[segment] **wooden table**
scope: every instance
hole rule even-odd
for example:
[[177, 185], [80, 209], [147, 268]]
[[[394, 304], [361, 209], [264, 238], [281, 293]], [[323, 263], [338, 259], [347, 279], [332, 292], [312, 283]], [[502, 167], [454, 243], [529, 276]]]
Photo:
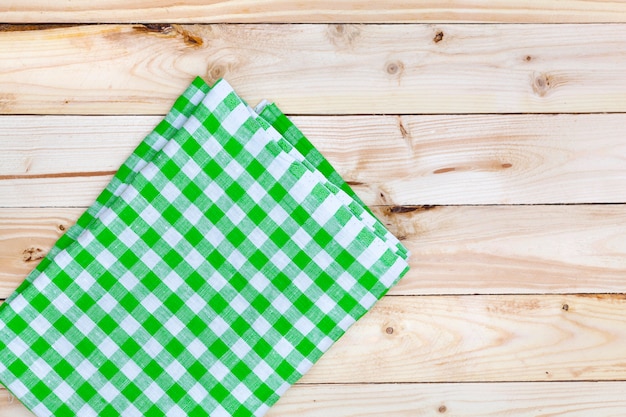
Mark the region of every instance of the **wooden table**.
[[[626, 1], [403, 1], [367, 2], [356, 0], [293, 2], [282, 0], [180, 1], [170, 6], [159, 0], [5, 1], [0, 6], [0, 60], [0, 298], [9, 295], [63, 232], [91, 202], [129, 152], [155, 124], [195, 74], [212, 81], [224, 76], [250, 104], [267, 97], [286, 111], [413, 253], [411, 272], [312, 369], [267, 415], [271, 417], [412, 416], [626, 416], [626, 105]], [[32, 415], [3, 389], [0, 393], [0, 417]]]

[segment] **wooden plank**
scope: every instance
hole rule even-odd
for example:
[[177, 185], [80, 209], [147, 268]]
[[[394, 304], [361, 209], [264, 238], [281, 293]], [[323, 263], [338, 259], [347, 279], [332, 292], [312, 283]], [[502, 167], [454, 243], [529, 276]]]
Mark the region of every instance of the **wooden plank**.
[[[516, 204], [563, 203], [626, 203], [626, 143], [623, 139], [623, 127], [626, 123], [626, 114], [604, 114], [576, 115], [559, 115], [355, 116], [302, 116], [293, 118], [295, 122], [369, 205]], [[0, 207], [47, 206], [88, 206], [132, 149], [158, 121], [157, 117], [107, 116], [2, 116], [0, 120], [0, 137], [3, 141], [3, 162], [0, 166]]]
[[[331, 415], [335, 417], [378, 417], [383, 414], [397, 417], [430, 417], [450, 415], [461, 417], [536, 417], [540, 415], [566, 417], [583, 417], [591, 415], [606, 417], [622, 417], [626, 412], [626, 382], [588, 382], [558, 383], [542, 383], [416, 384], [296, 385], [288, 390], [275, 406], [267, 413], [267, 417], [290, 417], [296, 415], [303, 417], [325, 417]], [[33, 415], [6, 390], [0, 388], [0, 417], [32, 417]]]
[[320, 360], [301, 381], [309, 383], [447, 382], [453, 380], [459, 382], [593, 380], [626, 380], [626, 296], [621, 295], [538, 295], [385, 297], [361, 320], [354, 325]]
[[401, 295], [440, 294], [513, 293], [565, 293], [622, 292], [626, 290], [626, 205], [544, 206], [529, 206], [435, 207], [428, 209], [406, 207], [393, 214], [394, 207], [381, 207], [375, 212], [394, 234], [399, 237], [411, 252], [411, 271], [391, 293]]
[[[390, 293], [396, 295], [450, 294], [572, 293], [616, 293], [626, 291], [626, 205], [610, 205], [586, 206], [508, 206], [436, 207], [428, 210], [406, 207], [398, 212], [392, 212], [393, 207], [377, 207], [374, 211], [412, 252], [410, 271]], [[0, 209], [0, 298], [8, 296], [34, 267], [64, 231], [73, 223], [83, 210], [79, 208], [67, 209]]]
[[42, 213], [42, 209], [0, 209], [0, 298], [7, 298], [47, 253], [62, 233], [71, 226], [85, 209], [45, 209]]
[[306, 384], [421, 383], [472, 382], [626, 381], [626, 299], [625, 294], [593, 294], [583, 295], [399, 296], [385, 296], [337, 342], [326, 353], [300, 381]]
[[481, 0], [477, 1], [457, 0], [444, 2], [387, 0], [383, 3], [379, 2], [351, 0], [326, 0], [311, 2], [295, 2], [280, 0], [256, 1], [252, 0], [201, 2], [188, 0], [175, 3], [151, 0], [135, 0], [131, 2], [113, 2], [109, 0], [92, 0], [89, 5], [65, 0], [50, 2], [42, 0], [5, 0], [0, 8], [4, 22], [93, 22], [104, 23], [113, 21], [120, 22], [278, 22], [286, 23], [305, 22], [503, 22], [515, 23], [610, 22], [626, 22], [626, 6], [622, 2], [597, 0], [593, 1], [567, 0], [556, 3], [539, 0]]
[[377, 417], [382, 416], [405, 417], [438, 417], [451, 415], [457, 417], [536, 417], [540, 416], [583, 417], [587, 416], [622, 417], [626, 414], [626, 384], [622, 382], [609, 382], [559, 383], [431, 384], [311, 385], [297, 385], [290, 389], [267, 415], [267, 417], [295, 416], [306, 417]]
[[0, 178], [32, 176], [40, 177], [52, 174], [66, 173], [68, 177], [80, 173], [116, 171], [138, 143], [161, 121], [162, 117], [156, 116], [0, 116], [0, 140], [3, 144], [0, 168]]
[[555, 25], [448, 25], [444, 24], [382, 25], [160, 25], [93, 25], [16, 31], [11, 28], [0, 33], [0, 112], [26, 114], [162, 114], [194, 76], [203, 75], [210, 81], [225, 76], [251, 104], [265, 97], [277, 101], [286, 112], [302, 114], [451, 113], [622, 112], [626, 110], [626, 29], [623, 24]]
[[12, 207], [53, 206], [69, 207], [74, 206], [85, 207], [91, 204], [111, 179], [113, 172], [95, 172], [81, 174], [69, 177], [50, 177], [26, 179], [23, 178], [0, 180], [0, 207]]
[[0, 417], [32, 417], [35, 415], [29, 411], [24, 405], [9, 392], [5, 388], [0, 388]]

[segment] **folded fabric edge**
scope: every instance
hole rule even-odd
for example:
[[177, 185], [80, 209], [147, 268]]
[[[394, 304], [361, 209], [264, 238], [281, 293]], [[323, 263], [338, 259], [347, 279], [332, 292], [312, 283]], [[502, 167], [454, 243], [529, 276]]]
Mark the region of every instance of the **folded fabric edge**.
[[303, 143], [296, 138], [289, 140], [275, 129], [270, 123], [251, 109], [250, 110], [251, 115], [261, 124], [268, 134], [287, 154], [291, 156], [310, 171], [327, 190], [335, 195], [344, 207], [354, 214], [374, 235], [388, 246], [393, 252], [406, 259], [407, 255], [402, 246], [398, 246], [399, 241], [394, 235], [387, 231], [377, 219], [358, 198], [354, 198], [328, 179], [328, 177], [321, 173], [313, 163], [308, 159], [294, 146], [294, 142], [299, 143]]
[[[337, 182], [345, 185], [353, 196], [354, 200], [360, 203], [363, 208], [368, 208], [360, 199], [332, 166], [314, 146], [293, 124], [275, 105], [270, 104], [264, 107], [264, 111], [274, 107], [274, 114], [280, 113], [284, 117], [282, 120], [285, 125], [289, 125], [293, 126], [292, 133], [295, 129], [300, 135], [296, 143], [300, 144], [300, 148], [310, 154], [325, 161], [324, 168], [326, 172], [322, 172], [323, 177], [327, 182], [329, 176], [335, 177]], [[250, 108], [245, 101], [238, 96], [231, 85], [225, 79], [220, 79], [213, 85], [211, 94], [216, 90], [220, 89], [226, 92], [221, 94], [231, 94], [250, 111]], [[397, 271], [401, 276], [393, 281], [385, 281], [384, 284], [389, 288], [397, 283], [402, 276], [407, 272], [409, 267], [407, 261], [408, 251], [398, 240], [398, 243], [403, 250], [398, 253], [393, 253], [393, 248], [389, 248], [395, 256], [402, 260], [402, 265], [406, 265], [406, 268], [403, 267], [402, 272]], [[279, 144], [275, 148], [275, 155], [285, 159], [296, 166], [308, 172], [310, 172], [305, 166], [286, 151]], [[382, 248], [384, 245], [384, 239], [379, 238], [376, 233], [372, 232], [376, 239], [368, 242], [364, 241], [360, 242], [365, 246], [370, 243], [375, 247]], [[278, 130], [274, 129], [273, 124], [262, 116], [260, 117], [280, 136], [273, 139], [275, 143], [277, 138], [287, 139]], [[261, 123], [259, 126], [271, 138], [266, 129]], [[388, 236], [397, 241], [397, 239], [388, 231]], [[373, 218], [377, 220], [379, 225], [385, 230], [384, 226], [372, 215]], [[354, 218], [360, 221], [359, 217], [355, 215]], [[259, 120], [253, 118], [258, 124]], [[306, 159], [306, 155], [302, 156]], [[366, 226], [366, 223], [361, 222]]]
[[365, 203], [360, 199], [356, 193], [332, 165], [293, 122], [281, 111], [275, 103], [263, 102], [262, 105], [256, 106], [261, 110], [260, 115], [300, 152], [305, 158], [333, 184], [342, 190], [358, 204], [363, 207], [375, 222], [373, 226], [377, 233], [386, 240], [393, 241], [399, 255], [406, 259], [410, 256], [410, 252], [382, 223], [373, 213]]

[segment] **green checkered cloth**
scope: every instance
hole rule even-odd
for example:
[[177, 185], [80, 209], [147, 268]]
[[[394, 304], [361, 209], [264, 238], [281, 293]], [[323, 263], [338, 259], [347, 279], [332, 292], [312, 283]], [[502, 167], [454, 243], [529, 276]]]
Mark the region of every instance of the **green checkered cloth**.
[[262, 416], [318, 359], [355, 322], [407, 272], [408, 251], [378, 221], [319, 152], [275, 105], [263, 105], [255, 112], [221, 79], [211, 88], [198, 77], [179, 99], [164, 120], [143, 140], [95, 202], [63, 236], [47, 256], [0, 308], [0, 381], [37, 416]]

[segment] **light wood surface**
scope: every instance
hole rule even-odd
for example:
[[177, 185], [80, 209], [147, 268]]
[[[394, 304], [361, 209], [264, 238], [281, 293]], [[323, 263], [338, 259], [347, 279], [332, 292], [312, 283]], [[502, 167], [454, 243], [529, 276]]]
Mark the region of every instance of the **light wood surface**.
[[[621, 417], [626, 406], [626, 382], [554, 382], [550, 383], [508, 383], [486, 384], [482, 383], [428, 384], [366, 384], [354, 385], [336, 384], [330, 385], [318, 384], [294, 385], [268, 413], [266, 417], [292, 417], [296, 415], [305, 417], [377, 417], [384, 415], [399, 417], [439, 417], [449, 415], [460, 415], [468, 417], [535, 417], [539, 416], [582, 417], [596, 416]], [[0, 417], [33, 417], [31, 413], [6, 391], [0, 388]]]
[[0, 75], [0, 111], [4, 113], [33, 114], [164, 114], [171, 102], [195, 75], [203, 75], [210, 81], [225, 76], [241, 95], [253, 104], [263, 98], [275, 99], [284, 111], [297, 114], [460, 113], [623, 112], [626, 108], [626, 27], [622, 24], [552, 25], [452, 24], [392, 25], [168, 25], [147, 26], [138, 25], [95, 25], [0, 32], [0, 48], [3, 60]]
[[267, 417], [290, 416], [299, 415], [305, 417], [378, 417], [382, 415], [398, 417], [438, 417], [445, 416], [490, 417], [535, 417], [540, 416], [585, 417], [591, 416], [622, 417], [625, 406], [626, 384], [622, 382], [598, 383], [557, 383], [441, 384], [386, 384], [364, 385], [303, 385], [296, 386], [281, 399], [274, 410], [269, 412]]
[[[410, 273], [329, 351], [302, 381], [292, 388], [266, 416], [339, 417], [497, 417], [623, 417], [626, 411], [626, 2], [601, 0], [391, 1], [386, 2], [253, 0], [214, 1], [96, 0], [84, 4], [76, 1], [10, 0], [0, 3], [0, 63], [0, 299], [9, 295], [99, 192], [124, 159], [155, 124], [196, 74], [211, 82], [224, 76], [251, 105], [264, 98], [277, 102], [412, 252]], [[0, 387], [0, 417], [27, 417], [33, 415]]]
[[540, 416], [585, 417], [593, 416], [622, 417], [626, 406], [626, 382], [596, 383], [592, 382], [576, 383], [558, 383], [552, 383], [440, 384], [383, 384], [361, 385], [299, 385], [292, 388], [269, 413], [268, 417], [290, 416], [315, 417], [377, 417], [381, 416], [408, 417], [430, 417], [453, 416], [478, 417], [536, 417]]
[[[407, 247], [412, 252], [411, 269], [402, 281], [389, 292], [394, 295], [480, 294], [503, 294], [618, 293], [623, 291], [626, 271], [626, 209], [624, 205], [522, 206], [398, 207], [380, 206], [374, 208], [374, 212]], [[0, 297], [7, 297], [34, 267], [59, 237], [77, 218], [84, 208], [10, 208], [0, 210]]]
[[386, 382], [446, 382], [453, 378], [457, 382], [514, 381], [549, 381], [622, 380], [626, 372], [623, 347], [626, 343], [626, 298], [623, 294], [611, 295], [529, 295], [386, 297], [348, 331], [304, 377], [301, 382], [381, 383]]
[[4, 22], [134, 22], [138, 21], [153, 22], [167, 21], [172, 22], [391, 22], [497, 22], [524, 23], [528, 22], [547, 23], [570, 22], [626, 22], [626, 5], [619, 1], [595, 0], [564, 0], [558, 1], [532, 0], [456, 0], [443, 2], [418, 0], [387, 0], [383, 2], [351, 0], [319, 0], [308, 2], [296, 2], [284, 0], [207, 1], [191, 0], [173, 2], [162, 0], [139, 0], [131, 1], [93, 0], [88, 3], [60, 0], [53, 2], [42, 0], [5, 0], [0, 7]]
[[[294, 117], [294, 121], [340, 172], [368, 205], [505, 204], [588, 203], [620, 203], [626, 201], [626, 143], [624, 136], [626, 117], [622, 114], [588, 115], [496, 115], [416, 116], [325, 116]], [[3, 140], [5, 160], [0, 167], [0, 207], [49, 206], [88, 206], [140, 139], [148, 133], [158, 120], [154, 117], [8, 116], [0, 120], [0, 136]]]

